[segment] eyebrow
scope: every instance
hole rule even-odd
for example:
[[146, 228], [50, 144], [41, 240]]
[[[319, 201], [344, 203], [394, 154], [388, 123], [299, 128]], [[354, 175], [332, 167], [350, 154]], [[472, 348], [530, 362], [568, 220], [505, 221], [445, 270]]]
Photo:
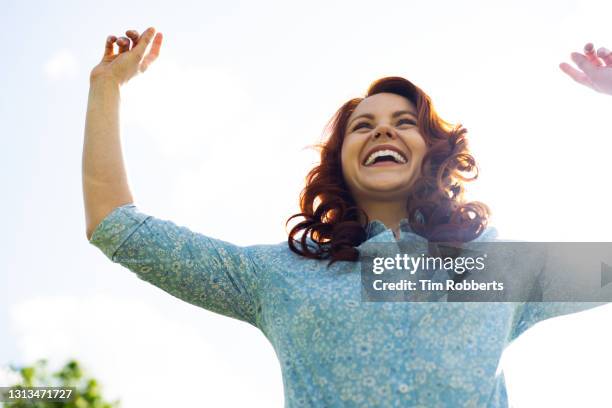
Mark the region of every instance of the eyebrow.
[[[401, 110], [402, 111], [397, 111], [393, 113], [391, 117], [395, 118], [401, 115], [406, 114], [413, 116], [416, 120], [416, 115], [412, 112], [411, 111]], [[368, 113], [364, 113], [352, 119], [348, 126], [349, 128], [351, 123], [352, 123], [358, 119], [364, 117], [370, 119], [374, 119], [374, 115]]]

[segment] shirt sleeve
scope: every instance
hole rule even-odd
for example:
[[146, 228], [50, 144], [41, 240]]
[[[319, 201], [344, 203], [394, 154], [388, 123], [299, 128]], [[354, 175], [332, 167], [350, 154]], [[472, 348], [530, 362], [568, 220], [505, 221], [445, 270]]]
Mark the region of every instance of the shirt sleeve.
[[100, 249], [111, 261], [118, 263], [135, 273], [139, 278], [152, 284], [180, 299], [192, 304], [220, 314], [244, 321], [257, 327], [259, 305], [258, 284], [258, 270], [250, 255], [248, 247], [241, 247], [194, 232], [187, 228], [140, 212], [134, 204], [127, 204], [116, 208], [101, 221], [94, 231], [89, 242]]
[[601, 286], [600, 263], [612, 255], [601, 251], [605, 247], [595, 245], [591, 243], [549, 243], [549, 246], [543, 246], [545, 254], [545, 262], [541, 271], [538, 275], [528, 300], [520, 305], [521, 313], [513, 332], [512, 340], [540, 321], [556, 317], [580, 312], [609, 303], [611, 295], [610, 288]]

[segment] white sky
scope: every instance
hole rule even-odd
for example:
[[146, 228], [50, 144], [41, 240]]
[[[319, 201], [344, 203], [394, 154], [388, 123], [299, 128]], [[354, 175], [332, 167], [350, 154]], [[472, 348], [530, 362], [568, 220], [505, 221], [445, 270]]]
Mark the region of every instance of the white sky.
[[[503, 237], [527, 240], [610, 241], [608, 166], [612, 99], [571, 82], [556, 66], [589, 41], [611, 48], [610, 18], [612, 3], [572, 0], [549, 2], [508, 1], [350, 2], [155, 2], [23, 2], [3, 0], [0, 33], [5, 40], [0, 65], [0, 137], [3, 155], [0, 183], [6, 188], [0, 207], [5, 217], [0, 244], [0, 364], [27, 363], [44, 356], [57, 365], [77, 356], [106, 387], [109, 395], [122, 397], [126, 406], [186, 405], [193, 395], [175, 396], [180, 384], [196, 389], [203, 406], [282, 406], [281, 372], [272, 347], [259, 331], [243, 323], [188, 305], [143, 282], [121, 266], [114, 265], [86, 241], [80, 179], [81, 153], [89, 70], [99, 61], [106, 36], [153, 25], [165, 34], [162, 54], [152, 69], [126, 86], [122, 95], [122, 135], [130, 182], [138, 206], [148, 213], [237, 244], [271, 243], [285, 241], [284, 220], [297, 210], [298, 192], [316, 156], [304, 147], [317, 142], [328, 119], [345, 100], [363, 94], [371, 81], [386, 75], [403, 75], [427, 91], [443, 118], [466, 125], [481, 175], [472, 195], [492, 206], [493, 220]], [[601, 406], [603, 378], [608, 378], [612, 360], [605, 352], [612, 339], [609, 322], [612, 310], [607, 307], [551, 321], [528, 332], [509, 348], [503, 360], [511, 396], [522, 407]]]

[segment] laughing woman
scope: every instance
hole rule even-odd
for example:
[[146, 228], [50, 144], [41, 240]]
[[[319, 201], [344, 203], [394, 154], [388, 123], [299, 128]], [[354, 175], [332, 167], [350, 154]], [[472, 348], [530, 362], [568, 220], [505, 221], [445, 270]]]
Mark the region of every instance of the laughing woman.
[[[120, 88], [139, 72], [144, 72], [160, 53], [162, 34], [149, 27], [142, 35], [132, 29], [123, 37], [108, 36], [102, 61], [91, 71], [83, 157], [83, 187], [88, 240], [113, 261], [121, 264], [148, 282], [189, 303], [254, 325], [269, 339], [281, 361], [286, 407], [360, 406], [377, 407], [419, 406], [428, 407], [507, 406], [503, 377], [495, 374], [503, 350], [513, 339], [540, 320], [589, 308], [592, 304], [509, 302], [486, 303], [472, 302], [362, 302], [359, 260], [374, 243], [408, 243], [419, 249], [435, 241], [472, 242], [495, 240], [496, 229], [488, 225], [490, 209], [483, 203], [465, 201], [463, 193], [470, 173], [476, 174], [477, 166], [468, 148], [465, 128], [450, 125], [438, 116], [429, 97], [419, 87], [400, 77], [385, 77], [371, 84], [364, 97], [349, 100], [334, 114], [328, 139], [322, 147], [320, 163], [310, 171], [301, 198], [301, 211], [289, 219], [295, 222], [286, 243], [240, 247], [138, 211], [129, 188], [120, 146], [119, 123]], [[590, 43], [582, 54], [571, 55], [580, 70], [563, 63], [560, 68], [579, 83], [612, 95], [612, 55], [603, 48], [596, 53]]]

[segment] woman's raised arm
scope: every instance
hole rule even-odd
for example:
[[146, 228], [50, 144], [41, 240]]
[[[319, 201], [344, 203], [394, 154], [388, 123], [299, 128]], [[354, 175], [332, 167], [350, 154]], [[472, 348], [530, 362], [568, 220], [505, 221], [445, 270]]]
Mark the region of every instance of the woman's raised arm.
[[[151, 27], [140, 36], [135, 30], [126, 30], [126, 37], [109, 36], [106, 41], [104, 53], [101, 62], [93, 68], [91, 72], [82, 161], [82, 177], [86, 226], [86, 236], [89, 241], [94, 230], [103, 218], [118, 206], [133, 202], [122, 157], [119, 128], [120, 87], [140, 72], [144, 72], [158, 56], [162, 41], [162, 33], [155, 33], [155, 29]], [[149, 43], [152, 43], [149, 53], [145, 54]], [[115, 41], [118, 47], [118, 52], [114, 52]]]
[[[127, 37], [118, 38], [111, 36], [107, 39], [105, 52], [101, 62], [92, 70], [83, 154], [83, 184], [88, 240], [110, 259], [134, 272], [137, 276], [182, 300], [211, 311], [245, 321], [257, 326], [259, 317], [259, 267], [254, 263], [253, 248], [241, 247], [191, 231], [186, 227], [142, 213], [135, 206], [129, 189], [121, 151], [119, 129], [119, 88], [135, 75], [146, 70], [159, 54], [163, 36], [150, 27], [140, 37], [134, 29], [126, 32]], [[113, 49], [115, 41], [120, 49], [117, 54]], [[151, 42], [151, 51], [145, 55], [145, 51]]]

